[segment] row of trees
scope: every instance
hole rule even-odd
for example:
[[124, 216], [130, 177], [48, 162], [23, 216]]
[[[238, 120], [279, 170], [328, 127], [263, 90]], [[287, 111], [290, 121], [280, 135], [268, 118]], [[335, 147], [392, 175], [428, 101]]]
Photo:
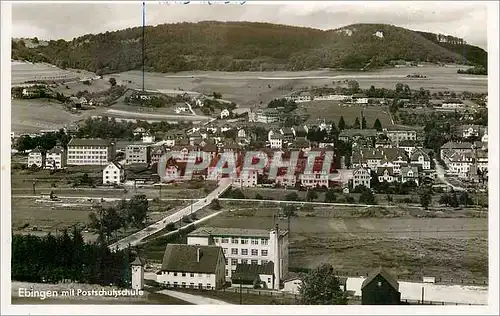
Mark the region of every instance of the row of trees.
[[62, 129], [57, 132], [53, 133], [48, 133], [40, 136], [32, 137], [28, 135], [24, 135], [19, 138], [16, 143], [15, 147], [18, 151], [23, 152], [34, 149], [38, 147], [43, 153], [51, 149], [58, 144], [62, 146], [62, 147], [66, 147], [70, 140], [71, 140], [71, 136], [65, 133], [63, 129]]
[[106, 208], [101, 205], [96, 206], [94, 211], [89, 214], [89, 227], [97, 231], [99, 235], [99, 239], [107, 242], [114, 232], [122, 228], [134, 227], [139, 228], [143, 228], [147, 219], [148, 205], [148, 201], [145, 195], [137, 195], [128, 201], [124, 200], [121, 200], [116, 207], [108, 207]]
[[49, 282], [53, 283], [65, 280], [76, 282], [105, 285], [111, 284], [123, 287], [129, 286], [130, 278], [129, 264], [131, 260], [131, 254], [129, 249], [111, 252], [105, 244], [93, 243], [85, 243], [81, 231], [74, 227], [70, 235], [66, 230], [57, 236], [50, 234], [41, 237], [30, 235], [12, 235], [12, 263], [11, 278], [14, 280], [30, 282]]

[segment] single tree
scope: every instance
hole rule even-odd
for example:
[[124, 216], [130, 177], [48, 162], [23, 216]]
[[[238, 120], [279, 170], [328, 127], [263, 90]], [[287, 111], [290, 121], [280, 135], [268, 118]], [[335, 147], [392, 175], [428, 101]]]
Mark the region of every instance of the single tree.
[[380, 132], [382, 131], [382, 125], [379, 119], [377, 118], [374, 123], [374, 124], [373, 128]]
[[335, 192], [331, 189], [325, 193], [325, 202], [328, 203], [335, 202], [337, 198]]
[[299, 289], [301, 296], [301, 303], [305, 305], [347, 305], [347, 297], [345, 292], [340, 287], [340, 280], [335, 276], [333, 267], [328, 264], [324, 264], [302, 276], [302, 283]]
[[428, 190], [426, 190], [420, 194], [420, 203], [422, 207], [423, 207], [427, 210], [429, 205], [431, 204], [432, 200], [432, 196]]
[[307, 193], [306, 199], [310, 202], [318, 198], [318, 195], [315, 190], [309, 190]]
[[362, 204], [375, 205], [376, 203], [375, 196], [373, 192], [369, 189], [367, 187], [361, 194], [359, 198], [359, 203]]
[[116, 86], [117, 83], [115, 78], [111, 77], [109, 80], [109, 84], [110, 83], [112, 87]]
[[345, 129], [346, 124], [342, 115], [339, 120], [338, 127], [339, 131], [341, 131]]
[[359, 91], [359, 87], [360, 87], [358, 82], [354, 80], [349, 80], [348, 83], [348, 88], [350, 89], [351, 93], [357, 93]]
[[283, 209], [283, 215], [288, 218], [288, 217], [292, 217], [296, 215], [296, 213], [297, 209], [295, 205], [289, 204], [287, 204]]
[[356, 117], [355, 122], [353, 126], [354, 129], [359, 129], [360, 127], [360, 122], [358, 117]]
[[363, 115], [361, 125], [362, 129], [366, 129], [367, 128], [367, 124], [366, 119]]
[[286, 200], [289, 201], [298, 201], [299, 198], [297, 193], [296, 192], [292, 192], [288, 194], [285, 197]]

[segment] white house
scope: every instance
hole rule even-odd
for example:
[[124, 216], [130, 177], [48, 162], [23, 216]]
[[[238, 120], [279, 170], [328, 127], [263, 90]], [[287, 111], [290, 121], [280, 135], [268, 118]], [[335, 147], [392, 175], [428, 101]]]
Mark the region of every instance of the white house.
[[368, 98], [357, 98], [356, 100], [356, 104], [368, 104]]
[[386, 182], [391, 183], [395, 181], [396, 179], [394, 175], [394, 172], [392, 167], [378, 167], [377, 170], [378, 181], [381, 182]]
[[103, 184], [107, 185], [114, 184], [121, 184], [124, 180], [124, 171], [123, 167], [119, 164], [114, 162], [111, 162], [104, 168], [103, 173]]
[[299, 277], [295, 277], [284, 281], [284, 287], [283, 291], [288, 293], [295, 294], [299, 294], [301, 285], [302, 285], [302, 281]]
[[301, 186], [306, 187], [312, 188], [321, 187], [329, 187], [329, 174], [325, 172], [321, 171], [315, 171], [317, 172], [304, 173], [300, 174], [300, 176]]
[[241, 128], [240, 128], [237, 133], [237, 137], [242, 138], [246, 138], [246, 133], [245, 129]]
[[38, 167], [42, 167], [44, 158], [42, 153], [39, 148], [36, 148], [30, 152], [28, 156], [28, 167], [35, 165]]
[[423, 170], [431, 170], [430, 159], [427, 153], [420, 149], [416, 149], [412, 154], [410, 160], [411, 158], [411, 163], [417, 165], [415, 164], [421, 165]]
[[418, 186], [419, 181], [418, 177], [419, 178], [418, 168], [414, 166], [411, 166], [407, 167], [402, 167], [401, 170], [401, 182], [404, 183], [408, 182], [409, 181], [414, 181]]
[[145, 143], [153, 143], [155, 141], [155, 137], [151, 134], [150, 133], [146, 133], [142, 135], [142, 142]]
[[273, 149], [281, 149], [283, 145], [283, 135], [282, 135], [279, 133], [274, 133], [269, 136], [270, 146]]
[[48, 151], [46, 155], [45, 164], [45, 168], [48, 169], [60, 169], [66, 166], [66, 154], [65, 150], [61, 147], [59, 146], [55, 146], [55, 147]]
[[156, 282], [168, 287], [190, 288], [215, 290], [221, 288], [225, 284], [226, 278], [224, 273], [225, 269], [225, 258], [221, 247], [214, 245], [175, 244], [174, 244], [167, 244], [165, 251], [161, 268], [157, 273]]
[[223, 119], [229, 116], [230, 114], [229, 110], [225, 109], [223, 109], [220, 114], [220, 118]]
[[233, 274], [235, 274], [237, 265], [242, 264], [267, 265], [271, 260], [274, 264], [274, 275], [275, 277], [274, 288], [279, 290], [279, 283], [288, 276], [288, 231], [279, 229], [277, 226], [272, 230], [245, 229], [233, 228], [224, 228], [202, 227], [188, 234], [187, 241], [188, 245], [216, 245], [222, 247], [226, 260], [226, 268], [225, 272], [226, 280], [230, 281]]
[[134, 129], [133, 134], [135, 136], [142, 136], [142, 133], [143, 135], [146, 131], [145, 129], [141, 127], [136, 127], [138, 128]]
[[238, 173], [240, 175], [233, 180], [233, 184], [236, 186], [245, 187], [256, 187], [257, 185], [258, 175], [258, 171], [254, 169], [245, 169]]
[[144, 268], [145, 262], [142, 258], [136, 257], [136, 258], [131, 264], [130, 262], [131, 270], [131, 285], [132, 289], [137, 290], [143, 290], [144, 288]]
[[370, 188], [371, 174], [370, 169], [360, 166], [353, 171], [353, 188], [355, 188], [358, 186], [363, 185], [368, 188]]

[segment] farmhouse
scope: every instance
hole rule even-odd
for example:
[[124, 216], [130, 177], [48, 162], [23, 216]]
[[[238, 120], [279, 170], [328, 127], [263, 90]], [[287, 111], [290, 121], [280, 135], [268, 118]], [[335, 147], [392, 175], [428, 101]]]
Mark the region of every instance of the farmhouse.
[[363, 282], [361, 287], [362, 297], [362, 305], [400, 305], [401, 295], [399, 291], [399, 282], [383, 268], [378, 268], [370, 274]]
[[47, 152], [45, 162], [45, 168], [48, 169], [54, 169], [54, 170], [63, 168], [66, 164], [66, 154], [65, 150], [61, 147], [59, 146], [55, 146], [55, 147], [48, 151]]
[[34, 165], [40, 168], [41, 167], [43, 166], [44, 158], [44, 157], [42, 153], [38, 147], [37, 147], [29, 153], [28, 158], [28, 167], [32, 167]]
[[170, 287], [192, 288], [201, 289], [215, 290], [223, 287], [225, 280], [224, 270], [225, 264], [225, 258], [221, 247], [212, 245], [173, 244], [168, 244], [166, 247], [161, 268], [157, 275], [157, 282]]
[[72, 138], [68, 145], [67, 165], [106, 165], [111, 159], [115, 151], [114, 148], [114, 144], [107, 140], [101, 139], [86, 139]]
[[108, 185], [113, 184], [117, 184], [117, 185], [121, 184], [124, 180], [124, 168], [119, 164], [114, 162], [111, 162], [104, 168], [103, 173], [103, 184]]
[[237, 265], [242, 264], [267, 265], [271, 260], [274, 264], [274, 277], [275, 275], [274, 289], [279, 289], [279, 285], [288, 274], [288, 231], [279, 229], [277, 225], [276, 228], [270, 231], [265, 230], [247, 229], [202, 227], [188, 234], [187, 243], [190, 245], [214, 245], [222, 247], [226, 258], [226, 268], [225, 272], [226, 280], [230, 281], [233, 274], [235, 274]]

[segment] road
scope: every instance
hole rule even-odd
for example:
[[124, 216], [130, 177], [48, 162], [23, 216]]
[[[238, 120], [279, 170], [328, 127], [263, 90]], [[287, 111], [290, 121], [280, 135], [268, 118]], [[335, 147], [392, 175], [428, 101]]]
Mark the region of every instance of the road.
[[209, 205], [213, 200], [218, 198], [220, 194], [224, 193], [231, 185], [231, 179], [225, 178], [220, 181], [218, 187], [213, 191], [207, 195], [205, 199], [199, 200], [175, 213], [170, 215], [138, 232], [124, 238], [115, 243], [112, 244], [108, 247], [113, 250], [117, 249], [120, 250], [129, 246], [134, 246], [140, 243], [142, 239], [152, 235], [165, 228], [170, 223], [176, 222], [182, 219], [183, 216], [189, 215], [193, 212], [195, 212]]
[[167, 295], [184, 301], [198, 305], [234, 305], [229, 303], [219, 300], [191, 294], [180, 292], [169, 290], [162, 290], [155, 293], [157, 293]]
[[447, 178], [445, 176], [445, 171], [443, 167], [438, 163], [436, 159], [434, 159], [434, 162], [436, 170], [437, 175], [439, 179], [440, 180], [447, 185], [451, 187], [456, 191], [465, 191], [465, 189], [461, 187], [453, 185], [453, 184], [449, 182]]

